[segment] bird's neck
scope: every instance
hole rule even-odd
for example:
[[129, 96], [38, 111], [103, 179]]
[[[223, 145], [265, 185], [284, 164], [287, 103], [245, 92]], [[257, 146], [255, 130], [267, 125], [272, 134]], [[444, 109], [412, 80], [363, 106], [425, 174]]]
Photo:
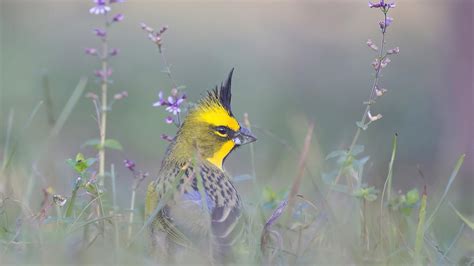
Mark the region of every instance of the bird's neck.
[[231, 141], [225, 142], [224, 144], [214, 151], [210, 152], [204, 148], [195, 143], [189, 139], [183, 138], [179, 134], [170, 146], [169, 156], [168, 154], [169, 159], [180, 162], [199, 161], [206, 161], [210, 163], [216, 167], [222, 170], [223, 168], [223, 163], [225, 159], [234, 148], [235, 144]]

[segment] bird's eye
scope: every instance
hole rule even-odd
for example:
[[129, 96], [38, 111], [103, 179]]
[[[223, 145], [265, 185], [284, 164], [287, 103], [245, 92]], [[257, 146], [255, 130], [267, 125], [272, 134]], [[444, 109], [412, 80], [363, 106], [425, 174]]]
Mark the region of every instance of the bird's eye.
[[228, 133], [228, 129], [227, 128], [223, 126], [220, 126], [215, 129], [216, 134], [222, 137], [227, 137]]

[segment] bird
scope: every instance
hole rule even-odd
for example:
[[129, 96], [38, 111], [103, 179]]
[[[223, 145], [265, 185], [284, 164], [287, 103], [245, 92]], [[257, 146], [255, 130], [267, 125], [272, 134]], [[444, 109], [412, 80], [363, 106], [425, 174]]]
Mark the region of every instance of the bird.
[[152, 221], [149, 226], [153, 252], [165, 256], [172, 261], [178, 251], [196, 248], [202, 251], [208, 249], [208, 258], [215, 262], [234, 261], [235, 257], [233, 249], [238, 242], [242, 241], [245, 229], [245, 220], [240, 196], [232, 181], [231, 176], [224, 170], [223, 165], [229, 154], [239, 147], [257, 140], [251, 131], [240, 124], [232, 112], [231, 107], [232, 94], [231, 89], [233, 72], [233, 68], [228, 75], [227, 79], [213, 90], [209, 90], [188, 112], [178, 130], [177, 134], [169, 144], [156, 179], [150, 182], [147, 189], [145, 204], [145, 216]]

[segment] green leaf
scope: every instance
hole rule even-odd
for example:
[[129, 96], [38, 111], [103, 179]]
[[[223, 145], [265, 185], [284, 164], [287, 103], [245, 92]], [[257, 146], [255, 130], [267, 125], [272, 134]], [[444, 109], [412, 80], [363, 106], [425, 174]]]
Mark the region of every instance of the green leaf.
[[365, 148], [364, 145], [355, 145], [353, 148], [351, 153], [353, 154], [351, 155], [357, 155], [363, 152]]
[[76, 162], [84, 161], [85, 159], [84, 155], [82, 153], [78, 153], [76, 156]]
[[78, 153], [75, 160], [71, 159], [67, 159], [66, 162], [66, 163], [78, 173], [83, 173], [89, 166], [87, 160], [85, 160], [84, 156], [82, 153]]
[[66, 162], [73, 170], [75, 167], [76, 161], [72, 159], [67, 159]]
[[105, 139], [104, 146], [106, 148], [118, 150], [123, 150], [123, 148], [121, 144], [116, 140], [112, 139], [107, 139], [106, 141]]
[[99, 149], [100, 145], [100, 140], [98, 139], [89, 139], [91, 140], [87, 140], [83, 145], [82, 143], [81, 147], [92, 146], [97, 149]]
[[88, 158], [86, 161], [86, 163], [88, 167], [88, 168], [92, 166], [97, 160], [96, 158]]
[[471, 228], [471, 230], [474, 230], [474, 222], [473, 222], [469, 220], [464, 216], [451, 204], [450, 205], [450, 206], [455, 212], [458, 216], [467, 226]]
[[347, 155], [347, 151], [341, 150], [337, 150], [333, 151], [327, 155], [325, 159], [328, 160], [333, 158], [345, 156]]
[[369, 193], [371, 194], [367, 194], [365, 197], [366, 200], [369, 201], [375, 201], [377, 198], [377, 194], [375, 194]]

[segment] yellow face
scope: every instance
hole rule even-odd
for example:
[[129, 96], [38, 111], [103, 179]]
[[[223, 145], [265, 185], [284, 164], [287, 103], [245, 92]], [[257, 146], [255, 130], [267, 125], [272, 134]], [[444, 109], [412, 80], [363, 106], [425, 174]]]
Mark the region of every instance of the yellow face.
[[233, 138], [240, 129], [240, 126], [237, 120], [232, 116], [221, 106], [216, 104], [208, 106], [202, 106], [198, 112], [197, 119], [201, 122], [209, 125], [209, 133], [214, 135], [213, 141], [215, 142], [216, 148], [210, 156], [205, 158], [210, 162], [219, 168], [222, 169], [223, 162], [227, 155], [235, 148], [236, 144]]

